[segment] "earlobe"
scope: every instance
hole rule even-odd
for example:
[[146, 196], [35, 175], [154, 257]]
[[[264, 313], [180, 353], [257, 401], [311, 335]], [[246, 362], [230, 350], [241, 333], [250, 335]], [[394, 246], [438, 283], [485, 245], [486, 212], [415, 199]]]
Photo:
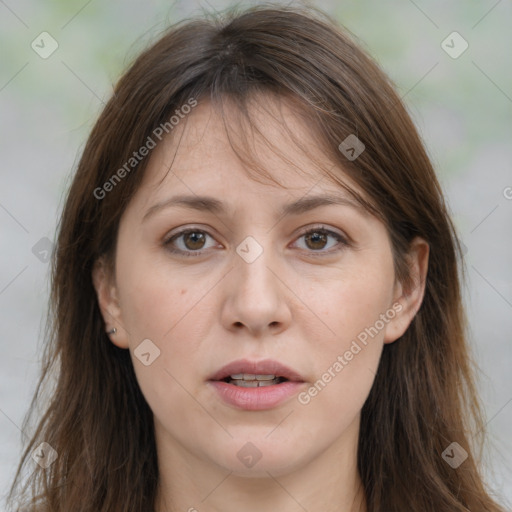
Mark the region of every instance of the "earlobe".
[[127, 349], [129, 346], [127, 334], [126, 330], [123, 328], [122, 313], [118, 297], [118, 292], [113, 277], [102, 257], [95, 262], [92, 272], [92, 279], [101, 313], [105, 324], [105, 331], [109, 336], [113, 344], [121, 348]]
[[416, 237], [411, 243], [410, 249], [408, 255], [408, 259], [411, 277], [411, 286], [405, 290], [401, 283], [397, 283], [397, 290], [393, 304], [399, 304], [399, 310], [397, 314], [387, 326], [384, 343], [391, 343], [396, 340], [404, 334], [420, 308], [424, 297], [428, 269], [429, 245], [422, 237]]

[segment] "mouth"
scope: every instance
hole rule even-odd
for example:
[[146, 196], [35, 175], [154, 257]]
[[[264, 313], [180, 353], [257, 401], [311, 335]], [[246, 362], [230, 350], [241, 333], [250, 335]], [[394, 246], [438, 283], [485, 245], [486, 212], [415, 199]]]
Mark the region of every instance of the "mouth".
[[250, 361], [250, 360], [243, 359], [234, 361], [226, 365], [212, 375], [209, 379], [211, 381], [220, 381], [242, 387], [260, 387], [274, 385], [289, 381], [296, 382], [304, 382], [304, 378], [296, 371], [275, 360]]
[[305, 384], [305, 379], [297, 372], [274, 360], [255, 361], [239, 360], [228, 364], [212, 375], [208, 381], [221, 399], [226, 403], [236, 408], [255, 411], [269, 409], [277, 406], [297, 393]]

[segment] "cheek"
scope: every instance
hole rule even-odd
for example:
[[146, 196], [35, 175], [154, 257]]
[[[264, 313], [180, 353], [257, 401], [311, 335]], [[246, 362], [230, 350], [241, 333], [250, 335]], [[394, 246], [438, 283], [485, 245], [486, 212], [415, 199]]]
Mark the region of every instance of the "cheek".
[[[350, 345], [350, 341], [354, 339], [377, 322], [382, 314], [389, 310], [393, 295], [393, 274], [391, 265], [370, 262], [359, 268], [355, 266], [348, 267], [333, 280], [324, 283], [315, 290], [311, 289], [310, 297], [315, 298], [315, 302], [311, 302], [313, 311], [317, 311], [326, 328], [321, 330], [328, 335], [323, 339], [322, 345], [340, 350]], [[379, 339], [384, 336], [384, 328], [379, 330]], [[382, 327], [382, 321], [377, 326]], [[316, 323], [321, 326], [321, 321]]]
[[375, 266], [373, 271], [362, 273], [350, 272], [335, 285], [324, 287], [321, 299], [317, 303], [318, 311], [322, 312], [321, 318], [328, 327], [321, 330], [328, 336], [313, 337], [313, 331], [323, 324], [316, 321], [309, 326], [310, 332], [308, 337], [316, 340], [314, 363], [314, 383], [298, 403], [310, 406], [319, 414], [323, 411], [338, 411], [338, 420], [343, 421], [352, 418], [361, 408], [371, 388], [382, 352], [385, 329], [393, 317], [386, 314], [390, 309], [390, 302], [392, 298], [392, 272], [387, 272], [387, 267]]
[[141, 336], [163, 341], [170, 336], [194, 305], [194, 298], [190, 292], [190, 281], [182, 272], [170, 270], [170, 266], [160, 257], [152, 257], [147, 253], [137, 252], [137, 248], [125, 247], [124, 251], [129, 257], [119, 258], [118, 275], [123, 319], [132, 343], [136, 342]]
[[[207, 276], [195, 277], [178, 269], [171, 269], [168, 262], [132, 251], [130, 257], [120, 262], [118, 274], [121, 292], [123, 320], [129, 336], [130, 349], [136, 370], [141, 366], [134, 355], [135, 350], [143, 340], [150, 339], [161, 351], [153, 366], [167, 370], [182, 382], [187, 379], [186, 369], [194, 366], [202, 343], [207, 339], [212, 320], [212, 309], [209, 300], [212, 296], [204, 297], [205, 293], [215, 285], [215, 280], [209, 281]], [[170, 376], [159, 372], [159, 377], [166, 381], [173, 380]], [[143, 366], [140, 372], [141, 378], [146, 379]]]
[[[197, 287], [197, 292], [183, 272], [169, 272], [169, 268], [160, 263], [149, 266], [144, 262], [139, 260], [132, 254], [133, 258], [123, 266], [119, 266], [119, 275], [123, 280], [123, 316], [129, 336], [131, 357], [139, 386], [151, 409], [161, 423], [172, 426], [173, 432], [188, 431], [187, 422], [192, 422], [193, 418], [202, 414], [201, 408], [195, 406], [188, 392], [193, 392], [194, 382], [190, 382], [190, 368], [197, 366], [197, 355], [208, 328], [209, 317], [205, 307], [206, 302], [200, 300], [205, 291], [203, 286]], [[159, 354], [150, 365], [146, 366], [137, 358], [136, 351], [141, 341], [147, 339], [151, 340], [159, 350]]]

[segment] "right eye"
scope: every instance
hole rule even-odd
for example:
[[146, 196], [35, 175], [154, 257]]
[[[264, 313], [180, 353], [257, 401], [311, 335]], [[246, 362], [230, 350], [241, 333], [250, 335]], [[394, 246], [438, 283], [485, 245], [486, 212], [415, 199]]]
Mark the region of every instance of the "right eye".
[[[205, 231], [195, 228], [186, 228], [174, 234], [165, 240], [163, 244], [170, 252], [185, 256], [198, 256], [202, 255], [205, 244], [208, 237], [213, 239], [213, 237]], [[179, 248], [175, 248], [177, 244]]]

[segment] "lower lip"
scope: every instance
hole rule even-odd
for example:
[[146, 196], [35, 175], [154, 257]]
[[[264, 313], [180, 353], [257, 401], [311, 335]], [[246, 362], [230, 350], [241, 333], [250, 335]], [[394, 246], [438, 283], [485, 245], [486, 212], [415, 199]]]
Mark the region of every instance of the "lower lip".
[[247, 410], [265, 410], [275, 407], [294, 395], [298, 393], [299, 389], [306, 383], [302, 382], [288, 381], [282, 383], [268, 386], [256, 387], [243, 387], [221, 381], [208, 381], [210, 383], [225, 402], [236, 407]]

